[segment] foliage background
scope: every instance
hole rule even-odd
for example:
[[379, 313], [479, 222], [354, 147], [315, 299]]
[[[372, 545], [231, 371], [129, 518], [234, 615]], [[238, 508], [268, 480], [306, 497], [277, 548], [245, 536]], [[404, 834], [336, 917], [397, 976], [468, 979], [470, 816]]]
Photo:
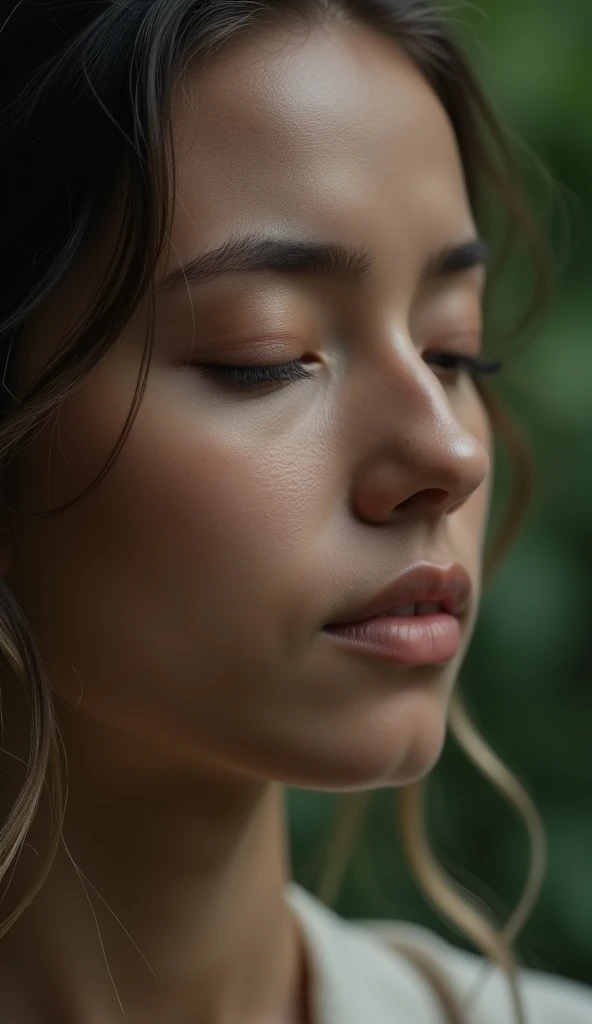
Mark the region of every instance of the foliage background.
[[[554, 177], [568, 219], [549, 217], [548, 190], [538, 190], [537, 209], [558, 258], [560, 280], [551, 313], [537, 339], [512, 357], [501, 391], [520, 421], [534, 454], [538, 478], [536, 495], [520, 535], [484, 594], [481, 615], [461, 677], [466, 703], [479, 730], [528, 789], [544, 818], [549, 846], [546, 879], [538, 902], [516, 945], [526, 964], [592, 983], [592, 523], [592, 347], [589, 336], [592, 247], [588, 240], [592, 208], [592, 0], [479, 0], [475, 3], [452, 3], [451, 16], [506, 126], [535, 152]], [[528, 863], [526, 832], [513, 811], [475, 771], [450, 739], [429, 783], [429, 815], [431, 839], [444, 868], [505, 921], [522, 895]], [[463, 948], [474, 948], [432, 911], [413, 882], [399, 849], [394, 822], [395, 790], [369, 793], [364, 830], [352, 853], [334, 908], [344, 916], [407, 919], [426, 925]], [[318, 852], [342, 797], [290, 788], [286, 793], [294, 878], [314, 891], [318, 878]], [[506, 297], [523, 290], [523, 278], [517, 273]]]

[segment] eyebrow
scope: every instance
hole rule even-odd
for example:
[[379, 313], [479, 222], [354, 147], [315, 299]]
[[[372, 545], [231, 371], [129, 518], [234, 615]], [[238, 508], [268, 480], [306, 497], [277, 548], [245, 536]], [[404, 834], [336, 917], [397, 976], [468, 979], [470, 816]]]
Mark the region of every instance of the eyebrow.
[[429, 260], [423, 276], [430, 277], [438, 277], [462, 272], [480, 266], [485, 266], [489, 260], [490, 248], [483, 238], [475, 237], [457, 245], [450, 246], [442, 250]]
[[[157, 286], [157, 295], [168, 293], [188, 284], [202, 284], [229, 272], [272, 271], [314, 274], [346, 280], [353, 283], [363, 279], [375, 261], [367, 249], [347, 246], [334, 241], [321, 242], [261, 235], [233, 236], [216, 248], [198, 255], [166, 276]], [[489, 246], [480, 238], [472, 239], [443, 249], [428, 260], [423, 276], [433, 278], [462, 272], [488, 262]]]

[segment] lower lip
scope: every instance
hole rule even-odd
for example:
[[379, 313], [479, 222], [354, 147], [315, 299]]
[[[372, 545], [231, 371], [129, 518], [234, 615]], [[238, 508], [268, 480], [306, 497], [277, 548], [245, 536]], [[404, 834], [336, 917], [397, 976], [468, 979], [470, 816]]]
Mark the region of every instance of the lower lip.
[[326, 627], [323, 631], [341, 645], [359, 652], [383, 658], [403, 666], [411, 666], [437, 664], [451, 660], [459, 651], [461, 640], [459, 620], [446, 612], [414, 616], [388, 616], [340, 627]]

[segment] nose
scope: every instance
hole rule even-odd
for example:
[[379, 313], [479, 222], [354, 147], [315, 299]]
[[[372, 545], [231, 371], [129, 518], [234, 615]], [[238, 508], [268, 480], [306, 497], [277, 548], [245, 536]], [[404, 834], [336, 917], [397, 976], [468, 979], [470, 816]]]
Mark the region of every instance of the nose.
[[458, 416], [459, 403], [449, 396], [431, 368], [413, 347], [412, 353], [390, 362], [390, 369], [381, 375], [382, 400], [377, 396], [369, 416], [367, 396], [364, 437], [371, 428], [374, 441], [374, 454], [365, 460], [357, 476], [355, 488], [357, 514], [374, 522], [424, 518], [435, 519], [459, 510], [487, 478], [490, 468], [490, 455], [484, 444], [471, 430], [486, 415], [479, 405], [478, 395], [462, 398], [463, 416]]

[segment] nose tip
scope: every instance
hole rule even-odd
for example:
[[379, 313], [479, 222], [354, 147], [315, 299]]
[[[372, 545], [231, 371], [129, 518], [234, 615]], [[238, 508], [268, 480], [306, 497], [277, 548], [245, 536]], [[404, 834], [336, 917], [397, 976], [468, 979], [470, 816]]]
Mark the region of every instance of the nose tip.
[[429, 453], [425, 450], [405, 453], [404, 469], [399, 460], [383, 461], [363, 476], [363, 483], [357, 490], [357, 506], [360, 514], [375, 522], [414, 520], [422, 518], [434, 519], [457, 512], [487, 479], [490, 462], [488, 451], [475, 440], [474, 445], [466, 446], [464, 458], [450, 453], [450, 448], [436, 445]]
[[421, 356], [411, 345], [402, 354], [410, 358], [400, 358], [389, 365], [393, 378], [387, 378], [389, 387], [393, 381], [397, 400], [394, 415], [392, 405], [375, 403], [376, 417], [381, 416], [386, 437], [381, 438], [381, 453], [366, 464], [357, 477], [356, 498], [359, 513], [377, 522], [422, 517], [437, 518], [459, 510], [488, 478], [490, 469], [490, 434], [478, 405], [458, 405], [435, 377]]
[[428, 515], [434, 516], [449, 515], [459, 510], [487, 478], [490, 466], [489, 452], [474, 438], [467, 437], [457, 444], [438, 446], [432, 449], [432, 458], [426, 457], [427, 453], [424, 449], [422, 461], [417, 452], [416, 472], [410, 476], [405, 493], [400, 495], [400, 500], [392, 505], [395, 516], [411, 515], [415, 516]]

